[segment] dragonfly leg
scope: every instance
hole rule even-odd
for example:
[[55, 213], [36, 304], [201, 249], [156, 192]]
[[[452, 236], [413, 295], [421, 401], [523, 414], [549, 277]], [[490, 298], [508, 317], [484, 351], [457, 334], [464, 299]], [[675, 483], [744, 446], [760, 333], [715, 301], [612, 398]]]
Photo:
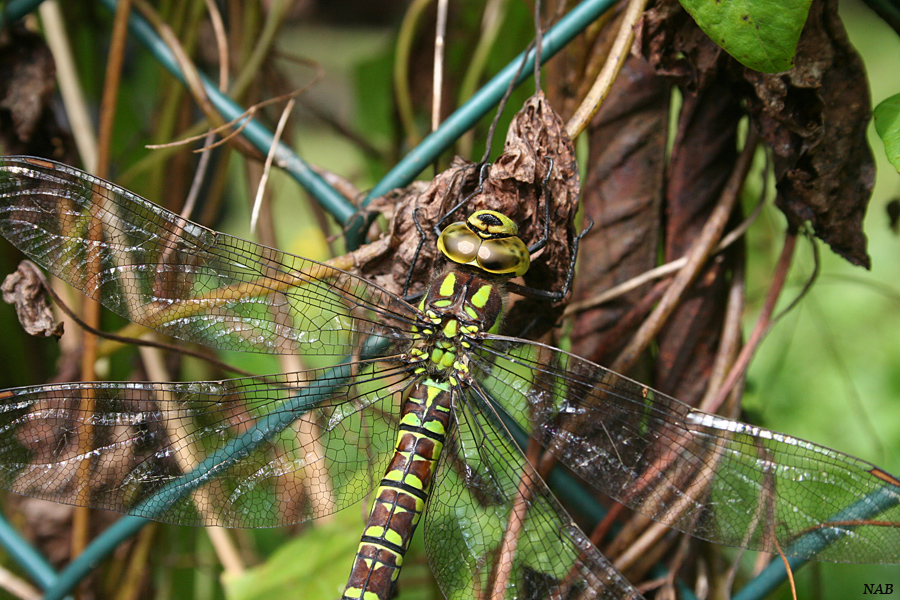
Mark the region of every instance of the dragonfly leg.
[[550, 222], [550, 213], [549, 209], [551, 200], [548, 184], [550, 177], [554, 167], [554, 161], [550, 157], [547, 171], [541, 183], [541, 194], [544, 200], [544, 230], [542, 238], [528, 248], [529, 254], [533, 254], [545, 246], [549, 238]]
[[575, 268], [580, 241], [592, 228], [594, 223], [592, 218], [588, 217], [589, 223], [573, 240], [571, 257], [568, 268], [566, 280], [562, 289], [556, 292], [538, 289], [513, 283], [507, 283], [507, 290], [523, 296], [556, 302], [561, 300], [567, 295], [574, 277]]
[[491, 163], [484, 163], [480, 165], [478, 187], [470, 194], [463, 199], [444, 214], [436, 223], [433, 228], [436, 237], [439, 237], [444, 223], [458, 210], [464, 206], [474, 197], [482, 193], [484, 185]]
[[426, 233], [419, 222], [418, 217], [419, 207], [416, 207], [413, 212], [413, 218], [415, 226], [419, 234], [419, 240], [410, 265], [403, 288], [402, 297], [406, 302], [412, 303], [423, 295], [424, 291], [413, 295], [409, 295], [409, 288], [416, 263], [417, 263], [420, 252], [426, 239]]
[[[419, 234], [419, 240], [410, 265], [403, 288], [402, 297], [406, 302], [413, 303], [422, 296], [425, 292], [419, 292], [415, 294], [409, 294], [409, 288], [412, 282], [412, 277], [421, 251], [427, 238], [427, 234], [418, 219], [418, 212], [421, 208], [417, 207], [413, 213], [413, 218], [415, 226]], [[440, 218], [433, 227], [435, 237], [439, 237], [441, 232], [442, 225], [450, 216], [483, 191], [483, 185], [486, 178], [490, 163], [483, 163], [480, 168], [478, 187], [472, 193], [468, 195], [455, 205]]]

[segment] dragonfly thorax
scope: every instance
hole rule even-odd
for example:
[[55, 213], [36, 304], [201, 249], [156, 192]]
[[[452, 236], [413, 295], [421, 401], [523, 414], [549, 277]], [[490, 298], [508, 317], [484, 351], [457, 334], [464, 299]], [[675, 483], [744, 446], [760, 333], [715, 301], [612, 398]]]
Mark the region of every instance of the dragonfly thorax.
[[465, 357], [478, 335], [485, 332], [494, 332], [498, 329], [504, 306], [503, 295], [495, 283], [473, 273], [453, 270], [446, 273], [433, 281], [419, 307], [426, 317], [417, 329], [421, 339], [416, 352], [428, 364], [427, 370], [449, 372], [465, 370]]

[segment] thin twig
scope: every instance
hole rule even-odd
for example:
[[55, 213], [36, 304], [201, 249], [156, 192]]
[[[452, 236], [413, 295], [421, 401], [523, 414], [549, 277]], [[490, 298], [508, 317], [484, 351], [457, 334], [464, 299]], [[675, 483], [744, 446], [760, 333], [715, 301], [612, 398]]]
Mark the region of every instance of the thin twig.
[[212, 104], [207, 95], [197, 68], [185, 51], [180, 41], [170, 27], [156, 12], [150, 5], [143, 0], [134, 0], [135, 6], [141, 14], [156, 30], [174, 56], [183, 75], [185, 83], [200, 108], [209, 120], [215, 123], [221, 123], [221, 117]]
[[533, 12], [533, 17], [535, 33], [534, 44], [535, 42], [535, 56], [533, 70], [534, 84], [536, 94], [541, 88], [541, 72], [543, 45], [543, 32], [541, 18], [541, 0], [535, 0]]
[[512, 93], [515, 88], [515, 84], [518, 80], [525, 66], [527, 58], [535, 42], [531, 42], [526, 49], [520, 62], [515, 75], [509, 82], [503, 96], [497, 106], [494, 118], [490, 126], [486, 137], [485, 148], [479, 164], [486, 163], [490, 155], [493, 137], [506, 104]]
[[124, 60], [125, 42], [127, 35], [132, 0], [123, 0], [118, 3], [115, 13], [103, 91], [100, 108], [100, 115], [98, 129], [98, 155], [95, 175], [104, 179], [108, 178], [111, 141], [121, 80], [122, 67]]
[[[569, 303], [563, 316], [570, 316], [606, 303], [627, 293], [653, 280], [662, 278], [678, 271], [688, 263], [688, 256], [683, 256], [678, 259], [666, 263], [632, 278], [601, 293], [581, 301]], [[751, 214], [726, 235], [722, 239], [715, 249], [713, 254], [718, 254], [736, 242], [749, 228], [761, 212], [763, 202], [759, 202]]]
[[[289, 93], [274, 97], [254, 104], [237, 117], [210, 130], [215, 133], [220, 133], [227, 129], [233, 128], [237, 123], [241, 123], [236, 129], [214, 144], [194, 150], [196, 153], [208, 151], [228, 142], [232, 137], [239, 135], [259, 110], [267, 106], [295, 98], [306, 92], [324, 76], [324, 72], [319, 70], [315, 78], [302, 87]], [[167, 149], [185, 145], [205, 138], [207, 132], [194, 135], [187, 136], [175, 141], [162, 144], [150, 144], [144, 146], [149, 149]]]
[[680, 270], [656, 307], [609, 368], [614, 371], [620, 372], [627, 371], [650, 341], [655, 337], [679, 302], [684, 292], [695, 279], [714, 251], [740, 194], [745, 179], [750, 168], [759, 138], [755, 131], [751, 130], [744, 147], [736, 162], [732, 173], [721, 194], [720, 200], [713, 210], [695, 242], [687, 254], [688, 260], [684, 268]]
[[8, 592], [15, 597], [24, 600], [40, 600], [43, 596], [40, 591], [25, 580], [21, 579], [11, 572], [0, 566], [0, 588]]
[[[323, 108], [309, 98], [297, 98], [300, 105], [314, 117], [330, 128], [339, 135], [345, 138], [356, 147], [369, 159], [383, 163], [388, 161], [389, 152], [385, 149], [378, 146], [359, 132], [355, 130], [348, 124], [331, 114], [328, 109]], [[314, 169], [320, 168], [314, 165], [310, 165]]]
[[[727, 378], [728, 372], [733, 365], [739, 353], [742, 333], [742, 318], [744, 313], [746, 292], [745, 279], [745, 266], [743, 260], [737, 260], [734, 265], [728, 295], [719, 344], [712, 368], [708, 379], [707, 390], [703, 398], [698, 404], [698, 408], [706, 412], [722, 414], [731, 418], [737, 418], [737, 402], [734, 403], [734, 410], [722, 411], [716, 410], [722, 405], [721, 400], [716, 407], [715, 399]], [[737, 399], [739, 395], [732, 394], [732, 398]]]
[[[102, 178], [107, 178], [113, 126], [121, 80], [121, 76], [128, 22], [131, 10], [131, 0], [123, 0], [116, 7], [101, 102], [97, 142], [97, 161], [95, 174]], [[73, 556], [81, 553], [86, 548], [90, 535], [90, 511], [85, 507], [90, 506], [92, 461], [85, 459], [79, 462], [77, 470], [78, 490], [78, 505], [73, 514], [71, 549]], [[88, 250], [85, 276], [88, 284], [98, 287], [101, 268], [101, 259], [97, 245], [103, 240], [103, 224], [96, 215], [92, 213], [88, 233], [91, 244]], [[97, 337], [86, 330], [82, 336], [81, 380], [87, 382], [96, 380]], [[93, 419], [87, 418], [77, 440], [80, 456], [90, 456], [95, 442], [93, 438]], [[82, 306], [82, 317], [85, 322], [95, 329], [99, 327], [100, 306], [96, 301], [86, 300]], [[81, 399], [79, 408], [86, 416], [95, 413], [95, 399], [92, 391], [87, 391]]]
[[[234, 81], [231, 91], [232, 97], [236, 100], [241, 98], [261, 73], [264, 61], [269, 57], [277, 41], [279, 31], [287, 17], [289, 11], [295, 3], [291, 0], [274, 0], [266, 3], [268, 8], [264, 12], [266, 19], [261, 30], [255, 37], [255, 44], [250, 54], [244, 62], [240, 71]], [[243, 3], [249, 7], [251, 3]]]
[[[159, 341], [110, 333], [90, 326], [86, 323], [70, 308], [49, 283], [41, 270], [35, 267], [34, 271], [40, 278], [43, 287], [59, 309], [80, 327], [98, 337], [113, 341], [123, 345], [138, 345], [152, 347], [193, 357], [209, 363], [223, 370], [246, 376], [252, 376], [256, 374], [230, 365], [212, 356], [180, 346]], [[100, 348], [97, 354], [105, 357], [108, 353], [107, 348]], [[146, 333], [146, 329], [133, 323], [129, 326], [141, 327]]]
[[742, 349], [727, 378], [711, 404], [704, 409], [710, 412], [715, 412], [736, 383], [744, 374], [753, 355], [771, 327], [773, 322], [772, 317], [776, 304], [783, 290], [787, 275], [789, 271], [796, 244], [796, 235], [788, 231], [763, 307], [752, 332], [747, 342]]
[[135, 600], [141, 597], [142, 588], [141, 584], [146, 573], [148, 561], [153, 544], [160, 528], [158, 523], [153, 522], [144, 527], [138, 532], [122, 574], [117, 577], [115, 592], [112, 600]]
[[[261, 34], [255, 38], [256, 44], [250, 56], [243, 64], [230, 89], [230, 96], [236, 101], [240, 101], [249, 86], [259, 74], [262, 61], [275, 42], [275, 34], [283, 21], [287, 6], [286, 0], [273, 0], [266, 12], [266, 19]], [[134, 163], [118, 177], [117, 181], [125, 187], [142, 173], [154, 167], [174, 153], [175, 149], [171, 147], [166, 147], [162, 151], [150, 154]], [[197, 135], [199, 140], [204, 137], [208, 128], [208, 123], [207, 119], [202, 119], [186, 130], [186, 135]], [[257, 155], [255, 149], [251, 155]]]
[[416, 130], [415, 119], [409, 82], [409, 63], [412, 52], [416, 29], [423, 12], [432, 0], [414, 0], [409, 6], [405, 14], [398, 31], [394, 60], [393, 79], [394, 97], [404, 135], [404, 141], [408, 147], [414, 147], [420, 139]]
[[[197, 153], [209, 151], [228, 142], [234, 137], [241, 133], [255, 116], [259, 106], [268, 103], [272, 103], [276, 99], [271, 99], [252, 106], [243, 113], [230, 121], [198, 134], [192, 134], [173, 141], [160, 144], [147, 144], [143, 147], [153, 150], [166, 150], [180, 147], [199, 140], [204, 140], [211, 133], [220, 133], [230, 128], [234, 128], [234, 130], [217, 142], [209, 145], [204, 145], [200, 148], [192, 151]], [[210, 122], [207, 120], [203, 120], [199, 124], [205, 126]], [[233, 127], [240, 122], [240, 125], [236, 128]], [[190, 131], [195, 130], [192, 127]]]
[[582, 103], [567, 123], [566, 130], [570, 137], [574, 139], [583, 131], [608, 95], [610, 90], [628, 55], [635, 38], [635, 28], [642, 16], [648, 0], [631, 0], [625, 14], [614, 43], [603, 69]]
[[792, 569], [790, 563], [775, 539], [775, 544], [777, 552], [783, 562], [786, 573], [787, 574], [791, 590], [793, 600], [797, 600], [797, 591]]
[[431, 126], [432, 131], [436, 131], [440, 125], [441, 117], [441, 106], [443, 83], [443, 77], [445, 42], [447, 23], [448, 0], [438, 0], [436, 28], [435, 32], [434, 55], [433, 77], [432, 88], [432, 103]]
[[[505, 16], [507, 0], [487, 0], [484, 7], [479, 38], [474, 50], [468, 62], [468, 66], [461, 82], [458, 95], [458, 104], [461, 105], [471, 97], [483, 73], [491, 52], [498, 37]], [[457, 141], [457, 152], [460, 156], [467, 157], [471, 155], [475, 132], [471, 128], [463, 134]]]
[[[217, 6], [213, 0], [205, 0], [215, 36], [219, 60], [219, 78], [218, 87], [223, 93], [227, 91], [229, 76], [229, 57], [227, 43], [227, 37], [222, 18]], [[200, 156], [192, 181], [191, 185], [180, 214], [183, 219], [189, 219], [196, 205], [211, 159], [211, 153], [203, 152]], [[215, 133], [210, 130], [205, 136], [203, 147], [208, 148], [214, 143]]]
[[97, 165], [97, 142], [89, 110], [88, 110], [68, 36], [64, 25], [64, 21], [57, 0], [42, 2], [39, 11], [45, 34], [44, 38], [51, 51], [56, 67], [56, 75], [66, 114], [78, 152], [86, 171], [95, 173]]
[[[336, 510], [334, 488], [331, 475], [323, 461], [312, 461], [294, 475], [303, 489], [305, 497], [309, 499], [311, 512], [326, 523]], [[324, 456], [325, 452], [320, 440], [321, 430], [314, 419], [307, 419], [293, 428], [296, 439], [296, 446], [315, 456]], [[262, 213], [259, 225], [259, 237], [261, 242], [273, 247], [278, 247], [272, 211], [267, 210]], [[305, 369], [299, 350], [295, 343], [293, 351], [279, 352], [278, 359], [283, 373], [295, 373]], [[284, 312], [290, 301], [281, 292], [277, 292], [269, 309], [274, 319], [281, 322], [291, 317]], [[278, 129], [282, 129], [285, 118], [291, 106], [287, 106]], [[275, 141], [281, 136], [280, 131], [275, 133]], [[248, 170], [252, 175], [253, 169], [251, 165]], [[260, 190], [265, 189], [261, 183]], [[265, 178], [261, 174], [260, 181]], [[277, 140], [271, 147], [275, 147]]]
[[229, 56], [227, 36], [222, 16], [214, 0], [205, 0], [206, 5], [215, 37], [219, 64], [219, 79], [218, 86], [221, 92], [227, 90], [230, 77], [230, 60]]
[[286, 124], [288, 118], [295, 104], [295, 100], [292, 97], [288, 102], [283, 110], [275, 131], [270, 149], [266, 159], [262, 175], [259, 182], [253, 206], [250, 224], [251, 233], [255, 232], [263, 197], [265, 187], [275, 154]]
[[498, 556], [493, 568], [489, 600], [503, 600], [506, 596], [509, 581], [513, 574], [513, 565], [516, 554], [519, 539], [522, 534], [527, 515], [527, 511], [532, 502], [535, 474], [535, 470], [531, 465], [537, 464], [541, 448], [535, 439], [531, 437], [526, 453], [526, 462], [523, 466], [519, 483], [517, 489], [498, 550]]
[[[237, 575], [244, 571], [243, 563], [232, 539], [225, 529], [217, 526], [220, 516], [214, 499], [223, 493], [222, 482], [214, 479], [192, 491], [191, 495], [217, 555], [228, 575]], [[189, 441], [173, 445], [173, 456], [183, 473], [188, 473], [197, 468], [201, 460], [201, 448], [195, 443], [189, 442], [194, 438], [189, 433], [187, 424], [189, 420], [183, 408], [170, 406], [167, 412], [175, 418], [166, 419], [166, 432], [171, 440]], [[171, 381], [161, 353], [154, 348], [142, 347], [139, 351], [151, 380], [160, 381]], [[169, 403], [164, 392], [160, 392], [158, 396], [154, 395], [153, 400], [160, 403]]]

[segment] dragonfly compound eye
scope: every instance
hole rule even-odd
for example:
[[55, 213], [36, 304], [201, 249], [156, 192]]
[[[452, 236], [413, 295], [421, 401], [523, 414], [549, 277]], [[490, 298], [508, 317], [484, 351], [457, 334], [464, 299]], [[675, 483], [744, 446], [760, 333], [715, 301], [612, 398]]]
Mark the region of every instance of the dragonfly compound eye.
[[460, 264], [474, 264], [482, 239], [468, 228], [466, 223], [458, 222], [450, 225], [443, 230], [438, 240], [438, 247], [442, 254], [454, 262]]
[[517, 276], [523, 275], [528, 269], [530, 265], [530, 256], [527, 248], [519, 237], [508, 237], [507, 238], [484, 240], [478, 250], [477, 264], [484, 270], [490, 273]]
[[[490, 213], [494, 211], [478, 211], [467, 223], [457, 222], [445, 228], [438, 239], [438, 247], [443, 254], [455, 263], [476, 266], [489, 273], [501, 275], [519, 276], [525, 273], [531, 264], [527, 248], [520, 238], [502, 233], [491, 234], [487, 231], [473, 230], [472, 218], [481, 213]], [[508, 223], [503, 225], [503, 231], [511, 231], [506, 225], [511, 224], [513, 231], [517, 231], [516, 225], [507, 218]], [[493, 215], [488, 215], [486, 221], [494, 221]], [[494, 229], [494, 225], [489, 225], [488, 229]], [[478, 222], [484, 224], [479, 218]]]

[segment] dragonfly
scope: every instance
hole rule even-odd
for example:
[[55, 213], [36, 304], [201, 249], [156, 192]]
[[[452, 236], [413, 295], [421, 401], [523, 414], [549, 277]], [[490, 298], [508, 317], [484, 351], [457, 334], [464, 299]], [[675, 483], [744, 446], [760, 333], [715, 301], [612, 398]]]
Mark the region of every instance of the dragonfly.
[[570, 517], [524, 452], [538, 446], [594, 489], [670, 527], [719, 544], [837, 562], [900, 563], [900, 480], [868, 462], [797, 438], [697, 410], [665, 394], [558, 348], [498, 333], [506, 307], [505, 282], [527, 270], [531, 253], [510, 218], [492, 211], [477, 211], [444, 229], [437, 243], [448, 263], [416, 305], [352, 273], [200, 226], [120, 187], [66, 165], [31, 157], [0, 158], [0, 233], [34, 261], [116, 313], [158, 332], [218, 349], [297, 354], [332, 362], [292, 373], [201, 382], [89, 382], [36, 385], [0, 391], [0, 485], [13, 492], [63, 503], [106, 509], [181, 525], [272, 527], [316, 519], [369, 498], [374, 499], [342, 598], [387, 600], [393, 593], [409, 541], [421, 520], [429, 564], [446, 598], [585, 598], [615, 600], [642, 598]]

